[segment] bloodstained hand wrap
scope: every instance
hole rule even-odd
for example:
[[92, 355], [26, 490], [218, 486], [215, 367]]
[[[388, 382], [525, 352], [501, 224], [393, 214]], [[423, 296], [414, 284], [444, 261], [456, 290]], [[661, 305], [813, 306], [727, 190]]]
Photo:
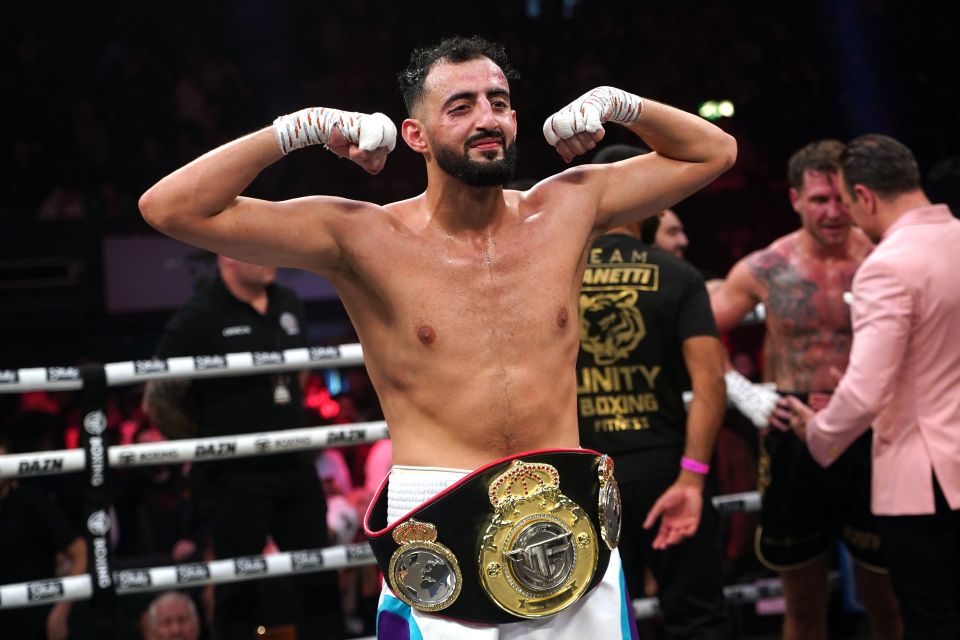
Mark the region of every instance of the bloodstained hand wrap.
[[585, 132], [594, 133], [601, 129], [604, 122], [614, 122], [627, 125], [637, 122], [643, 109], [640, 97], [613, 87], [603, 86], [589, 91], [547, 119], [544, 124], [543, 132], [548, 144], [555, 145], [561, 140], [569, 138], [578, 133]]
[[305, 109], [279, 117], [272, 124], [278, 145], [284, 155], [306, 146], [328, 143], [333, 127], [338, 127], [345, 138], [365, 151], [372, 151], [381, 147], [387, 147], [389, 152], [395, 148], [397, 131], [392, 121], [382, 113], [366, 114], [319, 107]]

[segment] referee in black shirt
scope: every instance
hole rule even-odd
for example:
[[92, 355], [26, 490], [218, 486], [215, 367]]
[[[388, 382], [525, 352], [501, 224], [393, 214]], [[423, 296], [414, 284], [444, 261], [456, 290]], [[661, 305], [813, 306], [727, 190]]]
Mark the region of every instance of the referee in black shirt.
[[[588, 258], [580, 300], [581, 349], [578, 360], [578, 405], [581, 445], [612, 455], [623, 501], [623, 520], [620, 552], [629, 592], [636, 598], [644, 594], [644, 567], [649, 568], [656, 580], [667, 638], [726, 638], [730, 629], [724, 608], [719, 523], [704, 480], [725, 409], [724, 356], [702, 276], [688, 262], [641, 242], [639, 224], [611, 229], [594, 243]], [[597, 153], [594, 163], [618, 161], [643, 153], [640, 148], [617, 145]], [[681, 396], [692, 384], [694, 399], [688, 415]]]
[[[261, 554], [269, 533], [282, 550], [328, 547], [325, 498], [310, 452], [295, 453], [201, 463], [193, 466], [195, 500], [209, 507], [215, 555], [221, 558]], [[254, 265], [219, 255], [217, 277], [199, 292], [168, 322], [156, 351], [156, 357], [197, 356], [242, 352], [273, 351], [305, 347], [303, 307], [293, 291], [274, 283], [277, 268]], [[294, 374], [284, 373], [206, 379], [150, 381], [145, 392], [144, 407], [167, 438], [223, 436], [304, 427], [300, 379]], [[299, 575], [294, 579], [299, 598], [296, 622], [300, 638], [342, 638], [344, 634], [335, 571]], [[214, 626], [217, 639], [252, 638], [257, 627], [269, 619], [270, 613], [259, 609], [257, 585], [251, 581], [216, 585]]]

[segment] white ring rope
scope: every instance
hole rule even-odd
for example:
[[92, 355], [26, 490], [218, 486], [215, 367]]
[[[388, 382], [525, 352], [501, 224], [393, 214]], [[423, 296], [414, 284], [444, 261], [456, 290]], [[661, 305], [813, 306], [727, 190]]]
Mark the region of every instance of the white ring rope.
[[[112, 467], [135, 467], [254, 456], [344, 446], [373, 442], [390, 437], [385, 421], [371, 422], [295, 429], [222, 437], [190, 439], [109, 447], [107, 454], [108, 464]], [[73, 449], [29, 454], [0, 455], [0, 477], [29, 477], [82, 471], [86, 466], [85, 450]], [[721, 514], [759, 511], [761, 502], [758, 492], [745, 492], [713, 497], [713, 504]]]
[[712, 503], [721, 515], [739, 512], [749, 513], [750, 512], [757, 512], [761, 511], [762, 501], [761, 495], [756, 491], [745, 492], [715, 496], [712, 499]]
[[[778, 578], [759, 579], [753, 583], [747, 583], [725, 586], [723, 589], [725, 604], [731, 606], [752, 603], [760, 600], [779, 597], [783, 595], [783, 588], [782, 581]], [[648, 597], [631, 601], [634, 607], [635, 616], [637, 620], [653, 618], [661, 613], [659, 601], [656, 597]], [[839, 587], [840, 577], [838, 573], [832, 571], [829, 575], [828, 591], [832, 591]]]
[[[188, 356], [163, 359], [147, 359], [104, 364], [108, 386], [120, 386], [161, 379], [187, 379], [247, 375], [255, 373], [295, 371], [305, 368], [331, 368], [362, 365], [364, 361], [360, 343], [290, 349], [281, 351], [241, 352], [222, 355]], [[82, 382], [78, 368], [58, 366], [14, 369], [0, 369], [0, 393], [15, 393], [38, 390], [57, 391], [82, 389]], [[742, 325], [763, 323], [765, 317], [765, 306], [760, 302], [742, 321]]]
[[[176, 440], [131, 445], [109, 446], [107, 453], [108, 464], [112, 467], [133, 467], [256, 456], [375, 442], [389, 437], [386, 421], [370, 422], [294, 429], [230, 436]], [[71, 449], [36, 453], [0, 455], [0, 477], [27, 477], [75, 472], [86, 468], [86, 455], [84, 449]]]
[[[112, 575], [117, 594], [163, 591], [208, 584], [218, 584], [300, 573], [336, 570], [348, 567], [374, 565], [376, 560], [367, 541], [354, 544], [271, 554], [266, 556], [258, 555], [157, 567], [115, 570]], [[59, 601], [89, 599], [92, 594], [92, 576], [82, 575], [4, 585], [0, 586], [0, 609], [40, 605]]]
[[[373, 442], [390, 437], [385, 421], [370, 422], [294, 429], [232, 436], [190, 439], [109, 447], [107, 454], [108, 465], [115, 468], [146, 466], [255, 456], [352, 445]], [[86, 466], [85, 450], [80, 449], [49, 451], [36, 454], [12, 454], [0, 456], [0, 477], [29, 477], [82, 471]], [[740, 511], [751, 512], [760, 510], [760, 495], [756, 492], [745, 492], [713, 497], [713, 504], [722, 514]]]
[[[289, 349], [278, 351], [239, 352], [220, 355], [190, 356], [129, 361], [105, 364], [107, 387], [120, 386], [161, 379], [186, 379], [248, 375], [260, 373], [294, 371], [306, 368], [332, 368], [363, 365], [363, 356], [360, 343], [342, 345]], [[81, 389], [83, 385], [78, 367], [39, 367], [0, 370], [0, 393], [15, 393], [38, 390], [59, 391]]]
[[[118, 595], [162, 591], [209, 584], [220, 584], [302, 573], [308, 573], [374, 565], [375, 559], [368, 543], [359, 543], [325, 548], [276, 553], [265, 556], [258, 555], [150, 568], [117, 570], [112, 573]], [[0, 586], [0, 609], [27, 607], [59, 602], [90, 599], [92, 592], [92, 579], [90, 574], [4, 585]], [[724, 586], [724, 599], [728, 605], [739, 605], [779, 596], [783, 593], [782, 583], [774, 577], [757, 582]], [[654, 617], [660, 613], [659, 600], [655, 597], [632, 600], [637, 620]], [[836, 586], [839, 577], [835, 573], [830, 575], [831, 589]]]
[[[371, 422], [226, 436], [109, 447], [107, 456], [110, 467], [131, 467], [255, 456], [366, 443], [389, 437], [385, 421]], [[113, 571], [113, 580], [118, 594], [159, 591], [191, 585], [216, 584], [306, 572], [323, 571], [376, 564], [368, 542], [347, 545], [160, 567]], [[119, 386], [160, 379], [187, 379], [363, 365], [361, 345], [355, 343], [329, 347], [314, 347], [271, 352], [251, 352], [129, 361], [104, 364], [107, 386]], [[92, 598], [93, 589], [91, 574], [0, 585], [0, 609], [24, 607]], [[81, 449], [0, 455], [0, 478], [33, 476], [77, 472], [86, 469], [86, 453]], [[0, 394], [39, 390], [79, 390], [83, 386], [79, 370], [73, 366], [0, 370]], [[741, 604], [782, 594], [782, 586], [776, 579], [762, 585], [748, 584], [726, 586], [723, 591], [728, 604]], [[759, 511], [761, 502], [757, 491], [713, 497], [713, 503], [720, 513]], [[660, 613], [657, 598], [646, 598], [633, 601], [637, 619], [650, 618]], [[762, 320], [762, 308], [753, 314]]]
[[[190, 585], [215, 584], [297, 573], [339, 569], [354, 566], [363, 566], [376, 564], [367, 541], [348, 545], [309, 550], [285, 552], [263, 556], [253, 556], [151, 568], [117, 570], [113, 572], [113, 580], [118, 594], [158, 591]], [[89, 599], [92, 594], [91, 576], [85, 575], [0, 585], [0, 609], [39, 605], [65, 600]], [[760, 507], [760, 495], [754, 491], [713, 497], [713, 504], [721, 514], [757, 511]], [[729, 586], [724, 589], [727, 602], [733, 604], [750, 602], [780, 594], [767, 587], [747, 584]], [[634, 600], [637, 618], [654, 616], [660, 611], [656, 598]]]
[[86, 600], [92, 598], [92, 577], [88, 574], [58, 578], [53, 578], [22, 583], [14, 583], [0, 586], [0, 609], [17, 608], [42, 605], [62, 601]]
[[11, 454], [0, 455], [0, 478], [15, 477], [27, 477], [77, 472], [84, 470], [86, 466], [86, 452], [82, 449], [71, 449], [69, 450], [51, 450], [37, 453]]

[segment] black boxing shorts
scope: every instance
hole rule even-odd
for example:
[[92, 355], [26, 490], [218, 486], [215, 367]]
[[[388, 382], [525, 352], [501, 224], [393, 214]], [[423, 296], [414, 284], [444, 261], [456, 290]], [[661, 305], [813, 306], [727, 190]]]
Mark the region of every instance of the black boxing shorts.
[[[764, 565], [775, 570], [787, 570], [804, 565], [827, 554], [834, 539], [840, 538], [856, 562], [869, 569], [884, 573], [885, 565], [875, 519], [870, 510], [871, 482], [871, 432], [866, 433], [859, 438], [829, 467], [823, 468], [812, 458], [806, 445], [794, 433], [771, 429], [761, 442], [760, 476], [760, 491], [762, 495], [762, 509], [755, 543], [757, 556]], [[806, 402], [807, 394], [781, 392]]]

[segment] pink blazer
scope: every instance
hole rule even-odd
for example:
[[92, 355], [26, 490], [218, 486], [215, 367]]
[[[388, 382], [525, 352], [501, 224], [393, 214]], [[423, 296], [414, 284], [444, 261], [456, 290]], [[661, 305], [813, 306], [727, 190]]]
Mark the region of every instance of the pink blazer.
[[887, 230], [878, 246], [860, 267], [853, 281], [853, 318], [854, 336], [849, 365], [827, 407], [807, 424], [807, 441], [812, 456], [825, 467], [873, 424], [872, 512], [879, 515], [915, 515], [935, 512], [932, 476], [934, 472], [952, 509], [960, 509], [960, 223], [944, 205], [932, 205], [907, 211]]

